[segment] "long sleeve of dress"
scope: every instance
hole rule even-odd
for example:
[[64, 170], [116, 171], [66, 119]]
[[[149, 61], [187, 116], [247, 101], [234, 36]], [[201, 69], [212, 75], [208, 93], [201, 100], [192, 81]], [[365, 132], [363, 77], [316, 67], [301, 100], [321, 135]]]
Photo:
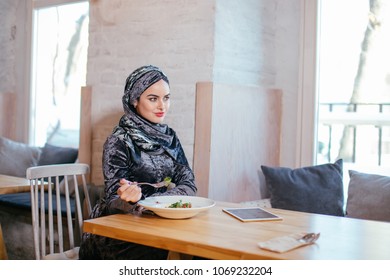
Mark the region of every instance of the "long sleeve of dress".
[[129, 154], [125, 144], [117, 138], [110, 136], [104, 145], [103, 152], [103, 172], [105, 183], [105, 205], [107, 214], [112, 214], [116, 212], [130, 212], [134, 209], [134, 205], [126, 202], [120, 199], [117, 193], [119, 186], [119, 180], [122, 178], [128, 178], [128, 164]]
[[[117, 193], [120, 178], [124, 178], [130, 181], [156, 183], [161, 181], [166, 177], [171, 177], [173, 182], [177, 187], [167, 191], [167, 188], [155, 189], [151, 187], [142, 187], [143, 198], [150, 196], [167, 195], [196, 195], [196, 190], [194, 174], [188, 164], [181, 164], [177, 163], [166, 153], [162, 149], [160, 153], [140, 152], [142, 158], [137, 161], [134, 155], [136, 147], [129, 147], [116, 136], [110, 136], [105, 143], [103, 153], [103, 173], [105, 181], [105, 188], [106, 198], [105, 202], [106, 206], [105, 212], [108, 214], [122, 212], [126, 213], [131, 212], [135, 209], [135, 205], [124, 201], [120, 199]], [[180, 145], [181, 152], [184, 153]]]

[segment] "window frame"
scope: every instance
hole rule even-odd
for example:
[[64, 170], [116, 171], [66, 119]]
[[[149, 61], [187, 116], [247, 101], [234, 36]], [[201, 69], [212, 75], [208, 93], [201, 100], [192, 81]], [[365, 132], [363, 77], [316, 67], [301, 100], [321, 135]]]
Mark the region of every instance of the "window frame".
[[299, 73], [298, 103], [297, 110], [297, 133], [296, 162], [296, 167], [313, 165], [316, 161], [316, 153], [317, 145], [316, 141], [318, 114], [318, 86], [317, 82], [318, 78], [318, 23], [320, 0], [301, 0], [301, 6], [304, 10], [301, 22], [301, 36], [300, 57], [301, 57]]
[[86, 2], [89, 0], [32, 0], [33, 4], [32, 8], [35, 9], [48, 7], [62, 5], [66, 4], [70, 4], [80, 2]]

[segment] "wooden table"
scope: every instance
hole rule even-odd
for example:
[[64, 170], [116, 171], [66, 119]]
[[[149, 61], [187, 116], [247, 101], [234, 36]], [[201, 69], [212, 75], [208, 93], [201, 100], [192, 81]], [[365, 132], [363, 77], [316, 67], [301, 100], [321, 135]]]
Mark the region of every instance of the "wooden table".
[[[329, 260], [344, 259], [356, 260], [383, 259], [390, 260], [390, 223], [306, 213], [270, 208], [268, 210], [282, 217], [283, 221], [251, 222], [242, 222], [222, 212], [222, 207], [240, 207], [239, 204], [217, 202], [216, 206], [192, 218], [183, 220], [172, 220], [150, 215], [135, 216], [130, 214], [119, 214], [88, 220], [84, 222], [84, 231], [113, 238], [146, 245], [181, 253], [213, 259], [294, 259], [298, 260], [315, 259]], [[272, 238], [300, 232], [320, 232], [321, 236], [315, 244], [303, 247], [284, 253], [276, 253], [260, 249], [257, 244]]]
[[0, 174], [0, 194], [6, 194], [24, 192], [29, 192], [30, 190], [30, 183], [28, 179], [24, 178], [17, 177], [5, 175]]

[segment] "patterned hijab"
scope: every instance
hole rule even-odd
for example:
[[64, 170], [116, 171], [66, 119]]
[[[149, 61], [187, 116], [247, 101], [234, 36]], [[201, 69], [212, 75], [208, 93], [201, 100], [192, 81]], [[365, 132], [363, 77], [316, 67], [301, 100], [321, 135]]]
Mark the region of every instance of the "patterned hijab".
[[169, 84], [167, 76], [156, 66], [149, 65], [143, 66], [137, 69], [128, 76], [124, 90], [124, 94], [122, 100], [125, 113], [119, 121], [119, 125], [115, 127], [113, 133], [125, 142], [132, 152], [135, 161], [139, 158], [139, 150], [150, 151], [155, 151], [162, 148], [175, 160], [179, 163], [184, 164], [188, 164], [180, 143], [174, 131], [165, 124], [155, 124], [145, 119], [137, 113], [133, 105], [136, 100], [138, 100], [142, 93], [153, 84], [162, 79]]
[[134, 104], [139, 98], [143, 92], [153, 84], [157, 82], [162, 79], [169, 85], [169, 81], [166, 75], [157, 67], [152, 65], [147, 65], [149, 66], [144, 66], [140, 67], [134, 71], [127, 77], [122, 100], [124, 108], [125, 113], [131, 110], [134, 110]]

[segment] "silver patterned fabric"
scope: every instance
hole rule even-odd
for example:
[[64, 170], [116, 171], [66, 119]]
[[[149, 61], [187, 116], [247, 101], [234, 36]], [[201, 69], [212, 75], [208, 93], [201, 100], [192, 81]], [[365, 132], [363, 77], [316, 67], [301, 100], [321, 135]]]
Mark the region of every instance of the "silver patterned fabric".
[[[149, 186], [142, 186], [142, 199], [150, 196], [171, 195], [196, 195], [196, 189], [194, 174], [188, 163], [180, 142], [174, 130], [166, 125], [151, 123], [137, 114], [129, 102], [132, 96], [138, 96], [133, 94], [132, 90], [139, 90], [139, 87], [125, 86], [125, 94], [128, 98], [122, 98], [125, 113], [106, 141], [103, 148], [103, 172], [105, 184], [105, 195], [93, 209], [90, 218], [94, 218], [117, 213], [132, 213], [140, 216], [139, 209], [136, 203], [128, 203], [120, 199], [117, 193], [120, 178], [124, 178], [131, 181], [140, 182], [157, 183], [162, 181], [168, 176], [177, 187], [169, 190], [165, 187], [157, 189]], [[81, 242], [79, 255], [81, 259], [166, 259], [167, 251], [95, 235], [85, 232]], [[148, 73], [155, 73], [153, 80], [148, 78], [142, 82], [144, 90], [151, 85], [147, 83], [154, 83], [164, 78], [155, 68]], [[132, 83], [137, 84], [137, 80], [127, 78], [126, 86], [131, 79]], [[144, 75], [139, 75], [137, 79], [143, 79]], [[156, 76], [160, 77], [156, 81]]]

